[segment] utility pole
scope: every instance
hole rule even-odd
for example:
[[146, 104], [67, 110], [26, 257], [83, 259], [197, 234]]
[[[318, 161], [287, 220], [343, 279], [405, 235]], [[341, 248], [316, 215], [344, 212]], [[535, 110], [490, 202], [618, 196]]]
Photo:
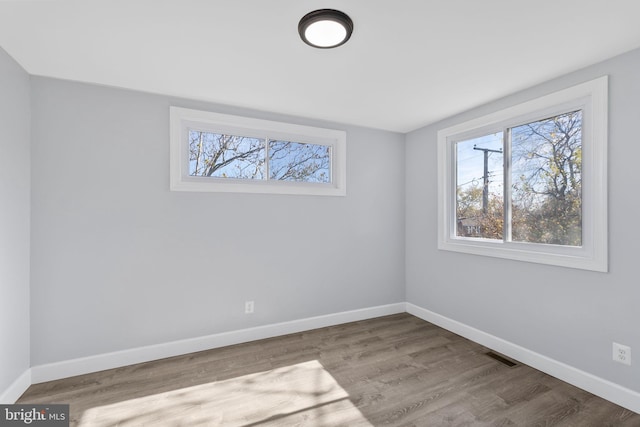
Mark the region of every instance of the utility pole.
[[489, 185], [488, 164], [488, 152], [502, 153], [502, 149], [496, 150], [485, 148], [479, 148], [474, 144], [473, 150], [484, 151], [484, 163], [483, 186], [483, 203], [482, 205], [483, 209], [483, 213], [486, 214], [488, 209], [488, 197], [489, 193], [488, 189]]

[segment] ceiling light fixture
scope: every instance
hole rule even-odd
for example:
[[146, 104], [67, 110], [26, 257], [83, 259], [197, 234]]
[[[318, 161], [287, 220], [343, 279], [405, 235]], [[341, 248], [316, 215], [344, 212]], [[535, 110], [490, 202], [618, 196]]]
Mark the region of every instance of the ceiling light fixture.
[[322, 49], [335, 48], [347, 42], [351, 36], [353, 29], [353, 22], [346, 14], [340, 11], [331, 9], [319, 9], [311, 12], [305, 15], [299, 22], [298, 29], [301, 39], [307, 44], [314, 47]]

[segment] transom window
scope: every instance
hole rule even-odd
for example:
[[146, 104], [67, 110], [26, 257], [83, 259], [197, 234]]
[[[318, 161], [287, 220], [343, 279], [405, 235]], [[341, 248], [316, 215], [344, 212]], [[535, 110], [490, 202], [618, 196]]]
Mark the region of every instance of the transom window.
[[329, 183], [331, 179], [331, 146], [274, 140], [267, 138], [256, 138], [202, 131], [189, 129], [189, 176], [221, 178], [271, 180], [322, 183]]
[[603, 77], [469, 122], [441, 130], [438, 134], [439, 164], [439, 248], [448, 250], [602, 271], [607, 271], [606, 202], [607, 78]]
[[172, 138], [171, 175], [172, 190], [273, 193], [329, 195], [344, 195], [346, 191], [345, 174], [346, 133], [341, 131], [312, 127], [171, 107]]

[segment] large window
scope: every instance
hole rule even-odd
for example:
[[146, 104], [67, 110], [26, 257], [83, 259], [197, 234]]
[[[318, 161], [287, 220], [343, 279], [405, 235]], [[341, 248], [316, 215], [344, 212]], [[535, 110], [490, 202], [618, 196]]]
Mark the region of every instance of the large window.
[[441, 130], [438, 134], [439, 166], [439, 245], [440, 249], [602, 271], [607, 271], [607, 205], [606, 188], [607, 102], [607, 78], [603, 77], [478, 119]]
[[171, 112], [171, 190], [271, 193], [325, 195], [344, 195], [346, 191], [345, 174], [346, 134], [342, 131], [311, 127], [172, 107]]

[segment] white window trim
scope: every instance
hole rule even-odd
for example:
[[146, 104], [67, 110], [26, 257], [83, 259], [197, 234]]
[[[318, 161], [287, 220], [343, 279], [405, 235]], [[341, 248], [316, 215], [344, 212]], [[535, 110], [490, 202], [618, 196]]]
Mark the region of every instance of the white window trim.
[[[599, 78], [462, 123], [438, 131], [438, 248], [444, 250], [596, 271], [608, 272], [607, 165], [608, 111], [608, 76]], [[579, 247], [500, 241], [476, 238], [458, 237], [455, 232], [456, 174], [454, 146], [456, 142], [493, 131], [566, 112], [575, 107], [583, 109], [582, 145], [583, 149], [582, 200], [583, 218], [583, 245]]]
[[[346, 132], [342, 131], [245, 117], [170, 106], [170, 191], [213, 192], [262, 193], [305, 195], [346, 196]], [[189, 154], [188, 133], [189, 129], [219, 133], [228, 133], [241, 136], [259, 137], [311, 144], [326, 145], [331, 147], [331, 183], [313, 183], [267, 180], [253, 180], [189, 176]]]

